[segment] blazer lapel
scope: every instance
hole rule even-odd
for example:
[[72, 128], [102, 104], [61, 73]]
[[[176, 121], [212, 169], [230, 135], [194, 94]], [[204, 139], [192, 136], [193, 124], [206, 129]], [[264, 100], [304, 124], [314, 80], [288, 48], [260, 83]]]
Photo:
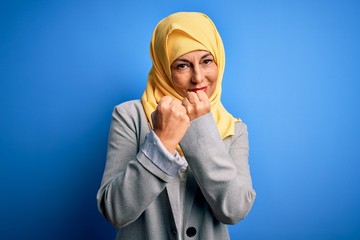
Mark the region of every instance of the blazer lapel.
[[179, 195], [179, 181], [172, 181], [167, 184], [166, 187], [167, 192], [171, 208], [177, 228], [179, 227], [178, 217], [180, 213], [182, 215], [184, 210], [183, 223], [185, 223], [186, 222], [190, 214], [190, 213], [194, 200], [198, 186], [195, 179], [193, 174], [192, 173], [190, 166], [188, 166], [187, 173], [186, 186], [184, 204], [184, 209], [177, 205], [180, 196]]
[[[181, 209], [179, 209], [178, 202], [179, 197], [178, 184], [179, 184], [178, 181], [172, 181], [167, 183], [166, 188], [167, 193], [171, 209], [173, 218], [177, 229], [179, 229], [179, 225], [178, 218], [179, 214], [181, 214]], [[177, 175], [176, 177], [178, 177]]]
[[187, 180], [186, 184], [185, 201], [184, 224], [187, 220], [189, 218], [190, 214], [194, 201], [195, 196], [198, 189], [198, 186], [194, 176], [190, 167], [189, 165], [188, 167]]

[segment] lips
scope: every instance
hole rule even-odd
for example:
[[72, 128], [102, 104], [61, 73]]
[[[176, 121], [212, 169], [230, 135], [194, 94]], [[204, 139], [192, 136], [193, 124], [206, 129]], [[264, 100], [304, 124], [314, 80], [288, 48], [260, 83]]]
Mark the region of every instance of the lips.
[[203, 86], [205, 87], [191, 89], [190, 91], [193, 92], [197, 93], [195, 92], [199, 91], [206, 91], [208, 87], [209, 86]]

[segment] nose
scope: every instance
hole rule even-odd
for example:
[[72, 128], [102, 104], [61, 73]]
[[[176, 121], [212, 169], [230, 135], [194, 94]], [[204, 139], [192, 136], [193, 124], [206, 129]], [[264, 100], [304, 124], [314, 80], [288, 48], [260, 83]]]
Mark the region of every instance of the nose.
[[203, 70], [200, 65], [194, 65], [192, 75], [192, 79], [191, 79], [193, 83], [198, 83], [202, 82], [204, 78], [204, 74]]

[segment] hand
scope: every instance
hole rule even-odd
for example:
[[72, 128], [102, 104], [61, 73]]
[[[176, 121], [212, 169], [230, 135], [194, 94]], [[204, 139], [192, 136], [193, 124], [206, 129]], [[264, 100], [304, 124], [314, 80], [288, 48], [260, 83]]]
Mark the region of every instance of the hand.
[[164, 96], [160, 101], [156, 110], [152, 114], [154, 129], [155, 134], [159, 137], [161, 141], [168, 151], [172, 153], [175, 151], [176, 147], [183, 137], [188, 129], [189, 128], [190, 120], [186, 113], [186, 109], [185, 108], [178, 99], [174, 99], [169, 96]]
[[183, 98], [182, 105], [185, 107], [188, 117], [189, 115], [190, 121], [202, 116], [210, 112], [211, 110], [211, 105], [209, 99], [207, 95], [204, 91], [198, 91], [196, 92], [188, 92], [187, 97]]

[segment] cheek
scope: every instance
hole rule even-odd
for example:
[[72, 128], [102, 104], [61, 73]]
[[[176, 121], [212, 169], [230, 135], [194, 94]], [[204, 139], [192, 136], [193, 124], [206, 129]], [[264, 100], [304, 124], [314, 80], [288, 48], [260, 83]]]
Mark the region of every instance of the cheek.
[[218, 70], [216, 69], [215, 68], [209, 76], [208, 80], [211, 84], [211, 85], [208, 92], [208, 96], [210, 99], [211, 95], [215, 92], [217, 86], [218, 74]]
[[183, 72], [185, 73], [174, 73], [172, 79], [175, 86], [182, 88], [186, 88], [187, 90], [187, 87], [191, 79], [191, 75], [189, 73]]
[[184, 86], [184, 82], [183, 79], [176, 77], [177, 78], [173, 78], [173, 82], [176, 87], [183, 87]]
[[218, 71], [219, 73], [217, 65], [214, 63], [211, 65], [207, 66], [205, 74], [206, 77], [209, 82], [212, 83], [216, 82], [218, 78]]
[[216, 82], [212, 82], [212, 83], [207, 93], [208, 97], [210, 98], [215, 91], [216, 87]]
[[173, 83], [174, 87], [174, 88], [181, 96], [185, 97], [187, 92], [189, 82], [184, 74], [178, 75], [180, 74], [174, 74], [172, 78]]
[[213, 70], [211, 77], [211, 82], [217, 83], [216, 82], [218, 78], [218, 70], [216, 66], [216, 69]]

